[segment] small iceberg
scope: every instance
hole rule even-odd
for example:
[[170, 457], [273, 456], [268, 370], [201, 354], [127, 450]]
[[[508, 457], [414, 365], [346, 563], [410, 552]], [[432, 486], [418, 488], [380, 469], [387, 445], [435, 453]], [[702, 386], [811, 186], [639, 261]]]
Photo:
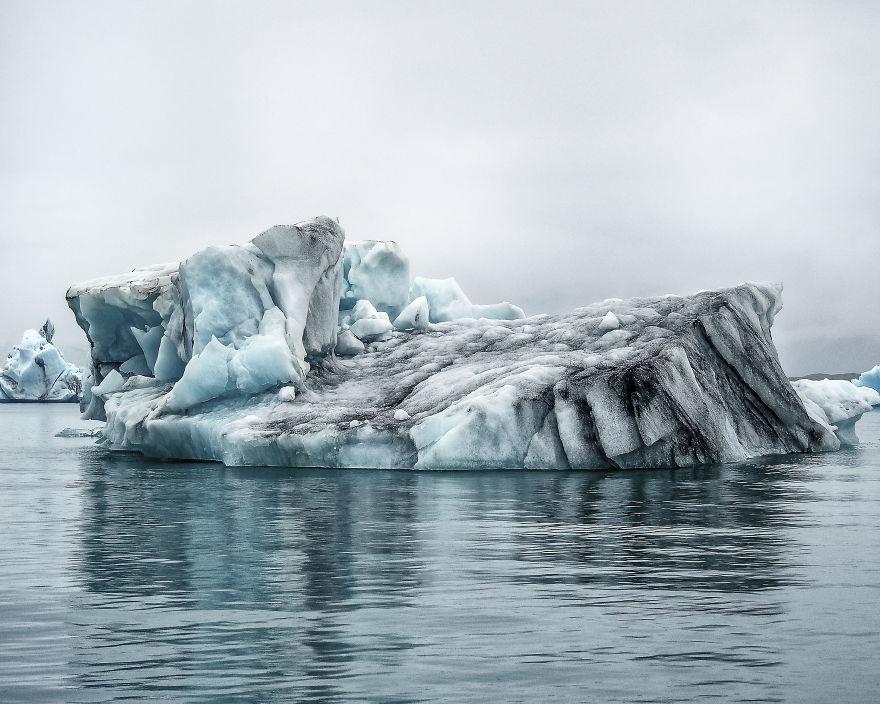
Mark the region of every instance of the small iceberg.
[[838, 379], [825, 379], [819, 380], [801, 379], [792, 382], [793, 387], [803, 403], [810, 416], [833, 431], [843, 445], [855, 445], [860, 441], [855, 431], [855, 423], [867, 412], [880, 405], [880, 393], [871, 387], [861, 387], [852, 382]]
[[67, 427], [55, 434], [55, 437], [62, 438], [95, 438], [101, 436], [101, 428], [77, 428]]
[[20, 344], [14, 345], [0, 369], [0, 402], [74, 402], [79, 400], [82, 392], [82, 373], [76, 366], [65, 361], [61, 352], [52, 342], [54, 335], [54, 326], [48, 319], [39, 330], [25, 330]]

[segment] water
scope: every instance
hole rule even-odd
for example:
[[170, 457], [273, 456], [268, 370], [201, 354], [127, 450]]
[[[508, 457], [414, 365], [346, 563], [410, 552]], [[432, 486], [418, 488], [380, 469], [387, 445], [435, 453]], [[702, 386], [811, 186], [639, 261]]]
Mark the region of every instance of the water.
[[642, 702], [727, 701], [862, 702], [875, 700], [880, 676], [880, 413], [869, 414], [858, 426], [865, 443], [858, 449], [827, 455], [685, 470], [619, 473], [302, 471], [159, 462], [103, 452], [88, 439], [56, 439], [52, 435], [65, 426], [82, 426], [72, 405], [0, 407], [0, 701], [349, 702]]

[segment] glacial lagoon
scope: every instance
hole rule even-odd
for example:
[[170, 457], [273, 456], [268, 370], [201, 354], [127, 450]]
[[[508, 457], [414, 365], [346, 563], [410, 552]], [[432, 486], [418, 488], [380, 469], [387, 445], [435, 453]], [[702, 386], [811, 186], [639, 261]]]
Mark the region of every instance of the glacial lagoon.
[[212, 463], [162, 462], [99, 449], [92, 438], [55, 438], [64, 427], [85, 427], [75, 405], [0, 404], [0, 702], [99, 702], [165, 700], [179, 702], [540, 702], [658, 702], [662, 701], [863, 702], [880, 684], [880, 411], [867, 414], [857, 425], [862, 444], [839, 452], [674, 470], [599, 472], [512, 471], [444, 472], [228, 468]]

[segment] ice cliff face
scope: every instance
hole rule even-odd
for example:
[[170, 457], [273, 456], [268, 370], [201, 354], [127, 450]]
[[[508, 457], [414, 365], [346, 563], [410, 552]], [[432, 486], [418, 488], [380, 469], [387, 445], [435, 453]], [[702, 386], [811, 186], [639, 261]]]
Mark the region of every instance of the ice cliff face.
[[233, 465], [435, 468], [589, 468], [668, 467], [737, 460], [768, 454], [835, 449], [841, 444], [829, 425], [810, 415], [781, 370], [769, 331], [781, 300], [777, 287], [751, 284], [688, 296], [606, 301], [562, 315], [526, 317], [510, 303], [473, 305], [453, 279], [411, 279], [408, 260], [393, 242], [346, 243], [336, 222], [320, 218], [289, 228], [274, 228], [243, 247], [211, 247], [177, 266], [141, 270], [72, 287], [67, 299], [91, 342], [96, 385], [86, 392], [86, 417], [107, 419], [105, 434], [109, 445], [153, 456], [217, 460]]
[[47, 320], [39, 331], [30, 329], [24, 332], [21, 343], [13, 347], [0, 369], [0, 401], [77, 401], [82, 389], [82, 374], [76, 366], [65, 361], [60, 350], [53, 345], [54, 327], [51, 321]]
[[97, 385], [85, 389], [86, 418], [104, 419], [103, 399], [133, 377], [140, 383], [174, 383], [165, 403], [169, 410], [182, 410], [214, 398], [231, 394], [254, 394], [277, 385], [301, 383], [310, 369], [310, 361], [331, 353], [335, 345], [341, 279], [344, 233], [337, 223], [326, 217], [291, 226], [275, 226], [244, 246], [215, 246], [202, 250], [180, 264], [138, 269], [128, 274], [90, 281], [68, 289], [67, 300], [92, 345], [93, 378]]

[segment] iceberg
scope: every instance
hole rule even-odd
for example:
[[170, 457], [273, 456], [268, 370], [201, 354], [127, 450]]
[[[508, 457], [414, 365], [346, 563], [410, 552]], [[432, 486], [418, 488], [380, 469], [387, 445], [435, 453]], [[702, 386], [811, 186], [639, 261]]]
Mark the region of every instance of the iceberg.
[[17, 401], [34, 401], [53, 402], [78, 401], [82, 390], [82, 374], [76, 366], [65, 361], [61, 352], [52, 342], [54, 335], [54, 326], [50, 319], [46, 321], [39, 331], [31, 329], [25, 331], [20, 344], [13, 346], [0, 370], [0, 402]]
[[92, 347], [92, 378], [82, 400], [84, 418], [105, 420], [102, 444], [155, 457], [220, 461], [228, 465], [267, 465], [303, 467], [451, 469], [596, 469], [670, 467], [743, 460], [764, 455], [839, 449], [841, 442], [827, 418], [809, 410], [782, 371], [769, 330], [781, 306], [781, 286], [752, 283], [690, 295], [608, 300], [563, 314], [527, 316], [513, 304], [474, 305], [453, 279], [410, 278], [408, 259], [393, 242], [346, 243], [339, 222], [323, 217], [296, 225], [272, 228], [244, 246], [209, 247], [178, 265], [152, 267], [71, 286], [66, 297]]
[[93, 438], [100, 437], [101, 433], [101, 428], [78, 428], [66, 427], [54, 434], [56, 438]]
[[853, 384], [859, 387], [869, 388], [874, 390], [880, 392], [880, 364], [867, 371], [862, 373], [858, 378], [852, 381]]
[[815, 380], [801, 379], [792, 382], [793, 387], [803, 403], [808, 413], [818, 422], [826, 426], [835, 433], [842, 445], [854, 445], [860, 442], [855, 430], [855, 425], [862, 415], [880, 404], [880, 393], [871, 387], [860, 387], [849, 381], [832, 379]]

